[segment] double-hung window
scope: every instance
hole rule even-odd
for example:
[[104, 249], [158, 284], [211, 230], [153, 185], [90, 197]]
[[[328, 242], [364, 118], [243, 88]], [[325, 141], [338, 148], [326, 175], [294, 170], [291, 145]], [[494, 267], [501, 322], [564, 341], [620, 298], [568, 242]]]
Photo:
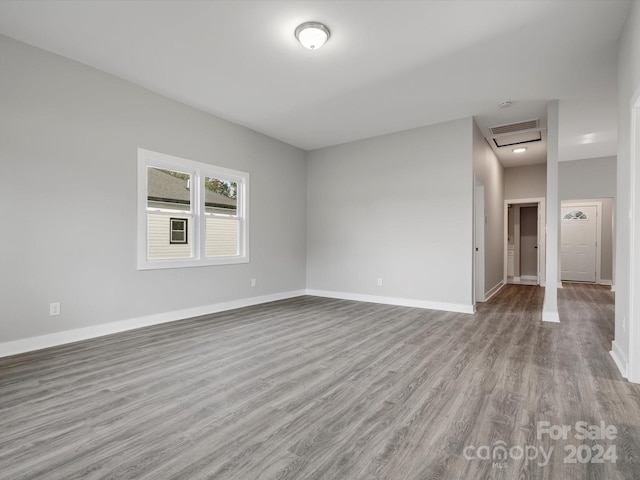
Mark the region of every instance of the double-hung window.
[[146, 150], [138, 149], [138, 269], [166, 268], [237, 263], [249, 262], [248, 245], [248, 195], [249, 177], [248, 173], [205, 164]]

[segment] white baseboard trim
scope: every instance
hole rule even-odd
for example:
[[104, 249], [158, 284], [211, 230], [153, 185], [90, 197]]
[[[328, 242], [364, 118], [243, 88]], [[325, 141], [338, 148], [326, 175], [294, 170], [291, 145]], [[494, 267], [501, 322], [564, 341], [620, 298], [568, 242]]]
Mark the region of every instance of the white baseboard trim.
[[297, 290], [225, 302], [180, 310], [156, 314], [125, 320], [59, 332], [7, 342], [0, 343], [0, 357], [4, 357], [80, 341], [149, 326], [245, 307], [306, 295], [306, 290]]
[[542, 315], [542, 320], [543, 322], [556, 323], [560, 323], [559, 314], [558, 312], [546, 311], [543, 310]]
[[607, 285], [612, 286], [612, 280], [606, 280], [600, 279], [599, 284], [602, 285]]
[[485, 302], [488, 301], [494, 296], [504, 287], [505, 283], [504, 281], [500, 281], [499, 283], [495, 285], [495, 286], [485, 293]]
[[562, 282], [558, 282], [557, 287], [558, 288], [560, 289], [563, 288], [563, 284]]
[[[538, 277], [534, 276], [522, 275], [524, 276], [517, 277], [513, 277], [506, 283], [521, 285], [519, 284], [526, 285], [538, 285]], [[541, 283], [540, 286], [544, 286]]]
[[474, 314], [474, 306], [470, 304], [469, 305], [448, 303], [392, 297], [331, 291], [308, 289], [306, 293], [313, 296], [366, 302], [410, 307], [469, 314]]
[[619, 370], [624, 378], [628, 378], [628, 362], [626, 356], [615, 341], [612, 341], [612, 350], [609, 352]]
[[612, 284], [611, 289], [612, 292], [615, 292], [616, 291], [615, 287], [616, 286]]

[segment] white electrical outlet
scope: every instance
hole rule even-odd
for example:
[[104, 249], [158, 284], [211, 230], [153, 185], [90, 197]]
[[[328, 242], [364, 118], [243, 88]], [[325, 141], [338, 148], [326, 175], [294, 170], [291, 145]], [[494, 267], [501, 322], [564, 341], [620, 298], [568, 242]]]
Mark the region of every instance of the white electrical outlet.
[[383, 280], [382, 278], [378, 278], [377, 281], [377, 286], [381, 287], [383, 284]]
[[257, 279], [253, 278], [251, 280], [251, 287], [256, 287], [257, 285]]
[[61, 309], [60, 302], [53, 302], [55, 303], [50, 303], [49, 308], [50, 306], [49, 315], [52, 316], [56, 316], [60, 315], [61, 311]]

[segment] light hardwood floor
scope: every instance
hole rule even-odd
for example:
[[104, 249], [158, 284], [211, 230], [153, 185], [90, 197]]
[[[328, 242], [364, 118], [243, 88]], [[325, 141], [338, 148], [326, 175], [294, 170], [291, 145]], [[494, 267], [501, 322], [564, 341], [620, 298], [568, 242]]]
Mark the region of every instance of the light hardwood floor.
[[[537, 287], [508, 285], [474, 316], [311, 297], [302, 297], [133, 331], [0, 360], [0, 479], [52, 479], [290, 479], [405, 480], [448, 479], [640, 479], [640, 387], [622, 379], [608, 353], [613, 335], [613, 294], [605, 287], [566, 284], [559, 293], [562, 324], [544, 324], [539, 321], [543, 291]], [[613, 425], [617, 430], [616, 439], [576, 440], [575, 424], [581, 420], [590, 425]], [[567, 448], [581, 451], [582, 459], [597, 453], [599, 446], [616, 448], [617, 462], [566, 464]], [[566, 441], [537, 436], [537, 428], [544, 422], [573, 427]], [[498, 445], [510, 450], [507, 460], [502, 463], [484, 459], [487, 452], [500, 452]], [[540, 448], [553, 448], [549, 463], [543, 466]], [[529, 462], [519, 456], [525, 450], [539, 457]]]

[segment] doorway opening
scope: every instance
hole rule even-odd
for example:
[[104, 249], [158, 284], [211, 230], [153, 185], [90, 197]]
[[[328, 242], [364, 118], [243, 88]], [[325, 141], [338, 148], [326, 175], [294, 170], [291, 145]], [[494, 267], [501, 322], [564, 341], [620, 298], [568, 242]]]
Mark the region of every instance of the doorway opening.
[[505, 266], [504, 275], [505, 283], [513, 284], [536, 285], [544, 286], [545, 282], [545, 198], [533, 198], [529, 199], [505, 200]]

